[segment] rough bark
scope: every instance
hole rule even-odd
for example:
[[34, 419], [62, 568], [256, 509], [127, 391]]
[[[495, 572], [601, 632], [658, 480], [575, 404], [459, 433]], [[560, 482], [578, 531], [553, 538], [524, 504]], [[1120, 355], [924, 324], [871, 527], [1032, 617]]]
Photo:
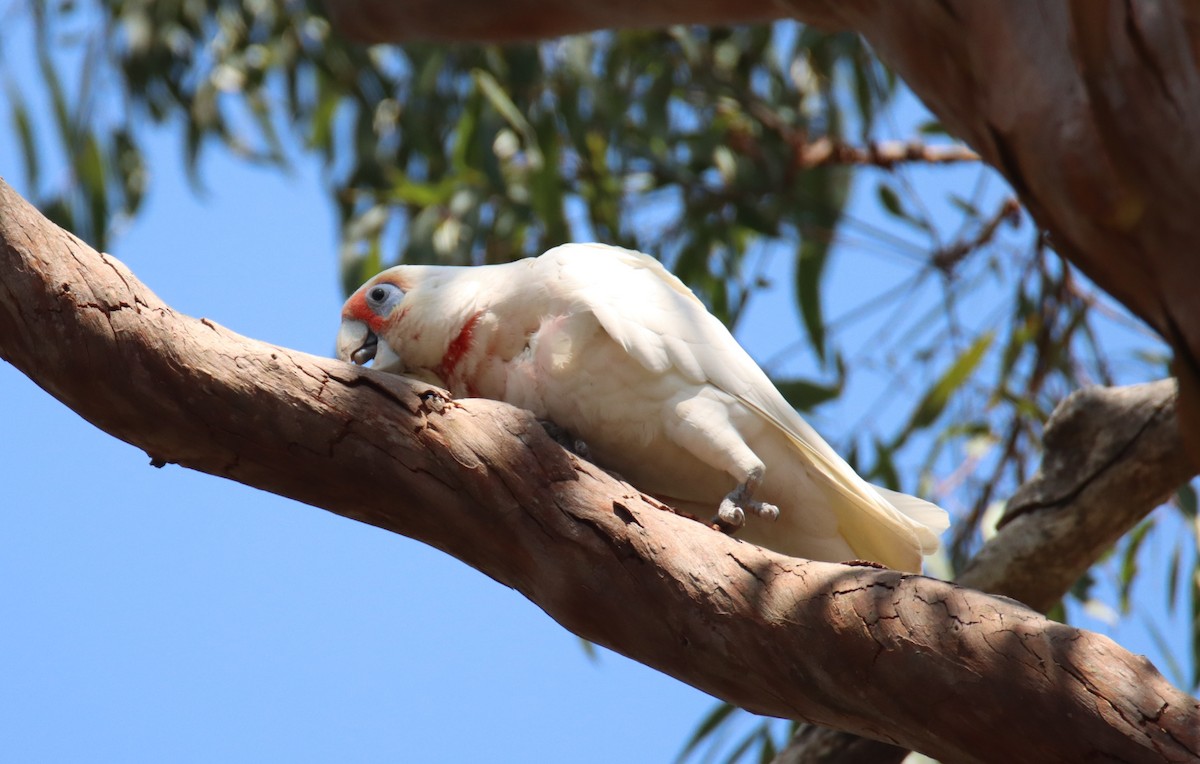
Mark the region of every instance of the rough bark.
[[915, 4], [876, 0], [710, 0], [702, 3], [656, 0], [581, 3], [570, 0], [462, 0], [448, 13], [445, 4], [422, 0], [326, 0], [332, 16], [347, 33], [374, 41], [424, 39], [474, 40], [543, 37], [601, 28], [662, 26], [679, 23], [744, 23], [790, 15], [817, 26], [861, 32], [948, 128], [1005, 175], [1040, 226], [1046, 228], [1054, 248], [1161, 334], [1175, 349], [1184, 439], [1194, 456], [1200, 455], [1200, 312], [1194, 308], [1200, 284], [1200, 152], [1194, 149], [1200, 121], [1200, 8], [1183, 0], [1026, 0], [1006, 3], [959, 0]]
[[[846, 729], [954, 761], [1013, 761], [1032, 748], [1061, 761], [1103, 756], [1131, 761], [1200, 761], [1200, 703], [1170, 685], [1151, 665], [1102, 636], [1048, 621], [1017, 603], [920, 576], [788, 558], [742, 543], [669, 511], [554, 444], [528, 413], [488, 400], [449, 401], [429, 386], [250, 340], [209, 322], [176, 314], [119, 263], [52, 225], [0, 181], [0, 355], [95, 425], [147, 451], [156, 463], [175, 463], [258, 487], [432, 544], [519, 591], [572, 631], [749, 710]], [[994, 735], [995, 719], [1005, 719], [1005, 735]]]
[[[1041, 470], [1009, 499], [999, 533], [982, 548], [957, 580], [960, 584], [991, 593], [1010, 596], [1043, 613], [1060, 600], [1079, 577], [1120, 537], [1168, 498], [1175, 489], [1197, 473], [1184, 450], [1174, 410], [1176, 384], [1172, 379], [1120, 388], [1090, 388], [1074, 392], [1055, 409], [1044, 434], [1045, 453]], [[898, 764], [908, 755], [908, 750], [828, 728], [804, 724], [773, 764]]]
[[1042, 613], [1050, 609], [1106, 550], [1197, 472], [1183, 447], [1174, 407], [1177, 386], [1173, 379], [1121, 388], [1086, 388], [1071, 395], [1055, 410], [1044, 435], [1045, 452], [1041, 470], [1009, 499], [999, 533], [980, 550], [958, 579], [958, 584], [1014, 598]]

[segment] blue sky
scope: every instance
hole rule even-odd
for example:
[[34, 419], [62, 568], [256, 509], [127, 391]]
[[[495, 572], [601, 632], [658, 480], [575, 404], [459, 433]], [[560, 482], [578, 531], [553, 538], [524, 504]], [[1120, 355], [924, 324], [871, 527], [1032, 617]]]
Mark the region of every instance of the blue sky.
[[[604, 650], [590, 661], [577, 640], [522, 597], [441, 553], [404, 538], [227, 481], [171, 466], [154, 470], [145, 454], [93, 428], [6, 364], [0, 364], [0, 465], [0, 603], [6, 628], [0, 630], [0, 758], [10, 761], [466, 761], [671, 761], [713, 699], [670, 678]], [[247, 167], [214, 150], [202, 165], [208, 193], [198, 198], [185, 181], [177, 135], [159, 130], [150, 141], [151, 192], [137, 221], [116, 237], [112, 251], [172, 307], [261, 340], [330, 356], [342, 298], [337, 284], [335, 219], [316, 163], [303, 156], [291, 174]], [[801, 334], [792, 316], [786, 268], [781, 265], [772, 295], [756, 304], [738, 334], [757, 357], [766, 358]], [[887, 264], [850, 259], [830, 276], [833, 307], [854, 305], [896, 277]], [[0, 129], [0, 175], [23, 191], [16, 146], [5, 124]], [[1116, 635], [1129, 648], [1154, 655], [1154, 645], [1133, 631]], [[844, 435], [834, 414], [823, 412], [814, 422], [834, 438]], [[867, 187], [855, 202], [862, 215], [878, 218]], [[966, 183], [972, 175], [942, 173], [940, 183]], [[839, 404], [838, 413], [870, 400], [862, 397]], [[906, 122], [920, 117], [908, 100]]]
[[[648, 668], [606, 652], [593, 664], [573, 637], [522, 597], [441, 553], [410, 540], [239, 485], [172, 466], [154, 470], [145, 454], [94, 429], [7, 365], [0, 365], [0, 392], [6, 405], [4, 512], [0, 513], [0, 601], [7, 625], [0, 635], [5, 690], [0, 693], [0, 747], [8, 761], [123, 760], [453, 761], [474, 758], [545, 760], [583, 751], [583, 761], [612, 761], [635, 747], [648, 762], [669, 759], [712, 699]], [[341, 301], [335, 279], [335, 224], [316, 172], [301, 170], [291, 177], [246, 168], [215, 156], [205, 173], [213, 193], [198, 201], [185, 186], [172, 140], [155, 141], [154, 190], [140, 219], [115, 245], [114, 252], [174, 308], [270, 342], [329, 356]]]

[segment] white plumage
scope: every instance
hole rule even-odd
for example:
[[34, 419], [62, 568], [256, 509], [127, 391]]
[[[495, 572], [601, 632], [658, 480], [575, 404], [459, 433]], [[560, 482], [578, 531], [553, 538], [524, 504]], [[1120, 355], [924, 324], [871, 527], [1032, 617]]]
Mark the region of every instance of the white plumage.
[[512, 264], [476, 267], [396, 266], [368, 281], [345, 304], [338, 357], [410, 375], [446, 386], [455, 395], [504, 400], [552, 421], [586, 443], [595, 461], [668, 503], [699, 514], [718, 512], [723, 519], [746, 522], [738, 537], [790, 555], [832, 561], [866, 559], [904, 570], [919, 571], [922, 555], [933, 552], [948, 521], [945, 511], [927, 502], [868, 484], [792, 409], [764, 373], [692, 292], [657, 261], [644, 254], [599, 244], [569, 244]]

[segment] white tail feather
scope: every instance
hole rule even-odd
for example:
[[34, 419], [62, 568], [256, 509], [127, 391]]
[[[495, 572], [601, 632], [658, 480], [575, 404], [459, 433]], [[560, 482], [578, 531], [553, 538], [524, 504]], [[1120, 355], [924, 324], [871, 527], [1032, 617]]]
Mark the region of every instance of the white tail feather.
[[938, 549], [940, 536], [949, 526], [949, 516], [945, 510], [932, 503], [922, 499], [875, 485], [870, 486], [886, 501], [917, 524], [916, 530], [922, 549], [922, 554], [930, 554]]

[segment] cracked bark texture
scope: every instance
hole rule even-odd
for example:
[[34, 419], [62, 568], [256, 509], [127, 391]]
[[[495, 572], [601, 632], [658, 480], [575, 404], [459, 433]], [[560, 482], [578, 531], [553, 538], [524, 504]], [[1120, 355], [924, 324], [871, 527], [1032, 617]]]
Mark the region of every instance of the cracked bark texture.
[[[1177, 386], [1173, 379], [1118, 388], [1095, 387], [1076, 391], [1057, 407], [1046, 427], [1044, 438], [1045, 453], [1040, 471], [1009, 499], [999, 532], [978, 553], [959, 578], [957, 583], [987, 592], [1012, 597], [1043, 613], [1059, 601], [1073, 584], [1114, 543], [1197, 472], [1184, 449], [1174, 408]], [[803, 725], [773, 764], [898, 764], [908, 755], [908, 750], [825, 727]]]
[[[98, 253], [46, 220], [0, 181], [0, 356], [99, 428], [145, 450], [153, 459], [219, 475], [424, 541], [520, 591], [568, 629], [751, 711], [837, 727], [955, 761], [1012, 761], [1035, 749], [1051, 760], [1200, 761], [1200, 703], [1173, 687], [1149, 663], [1102, 636], [1055, 623], [1016, 603], [920, 576], [787, 558], [738, 541], [671, 512], [555, 444], [530, 414], [491, 400], [450, 401], [430, 386], [243, 338], [209, 321], [176, 314], [112, 257]], [[995, 735], [996, 719], [1004, 719], [1005, 735]]]
[[979, 551], [958, 579], [958, 584], [1014, 598], [1042, 613], [1050, 609], [1106, 550], [1197, 472], [1184, 447], [1174, 411], [1177, 386], [1173, 379], [1119, 388], [1094, 387], [1076, 391], [1057, 407], [1045, 430], [1043, 463], [1038, 473], [1010, 498], [997, 535]]
[[333, 21], [348, 35], [369, 41], [530, 39], [605, 28], [752, 22], [791, 16], [821, 28], [860, 32], [955, 136], [961, 138], [1006, 177], [1057, 250], [1162, 335], [1173, 346], [1184, 439], [1194, 457], [1200, 456], [1200, 312], [1194, 308], [1200, 285], [1200, 151], [1194, 150], [1200, 122], [1200, 5], [1182, 0], [1025, 0], [1005, 3], [952, 0], [914, 4], [877, 0], [616, 0], [606, 3], [580, 3], [573, 0], [462, 0], [450, 5], [430, 0], [325, 0]]

